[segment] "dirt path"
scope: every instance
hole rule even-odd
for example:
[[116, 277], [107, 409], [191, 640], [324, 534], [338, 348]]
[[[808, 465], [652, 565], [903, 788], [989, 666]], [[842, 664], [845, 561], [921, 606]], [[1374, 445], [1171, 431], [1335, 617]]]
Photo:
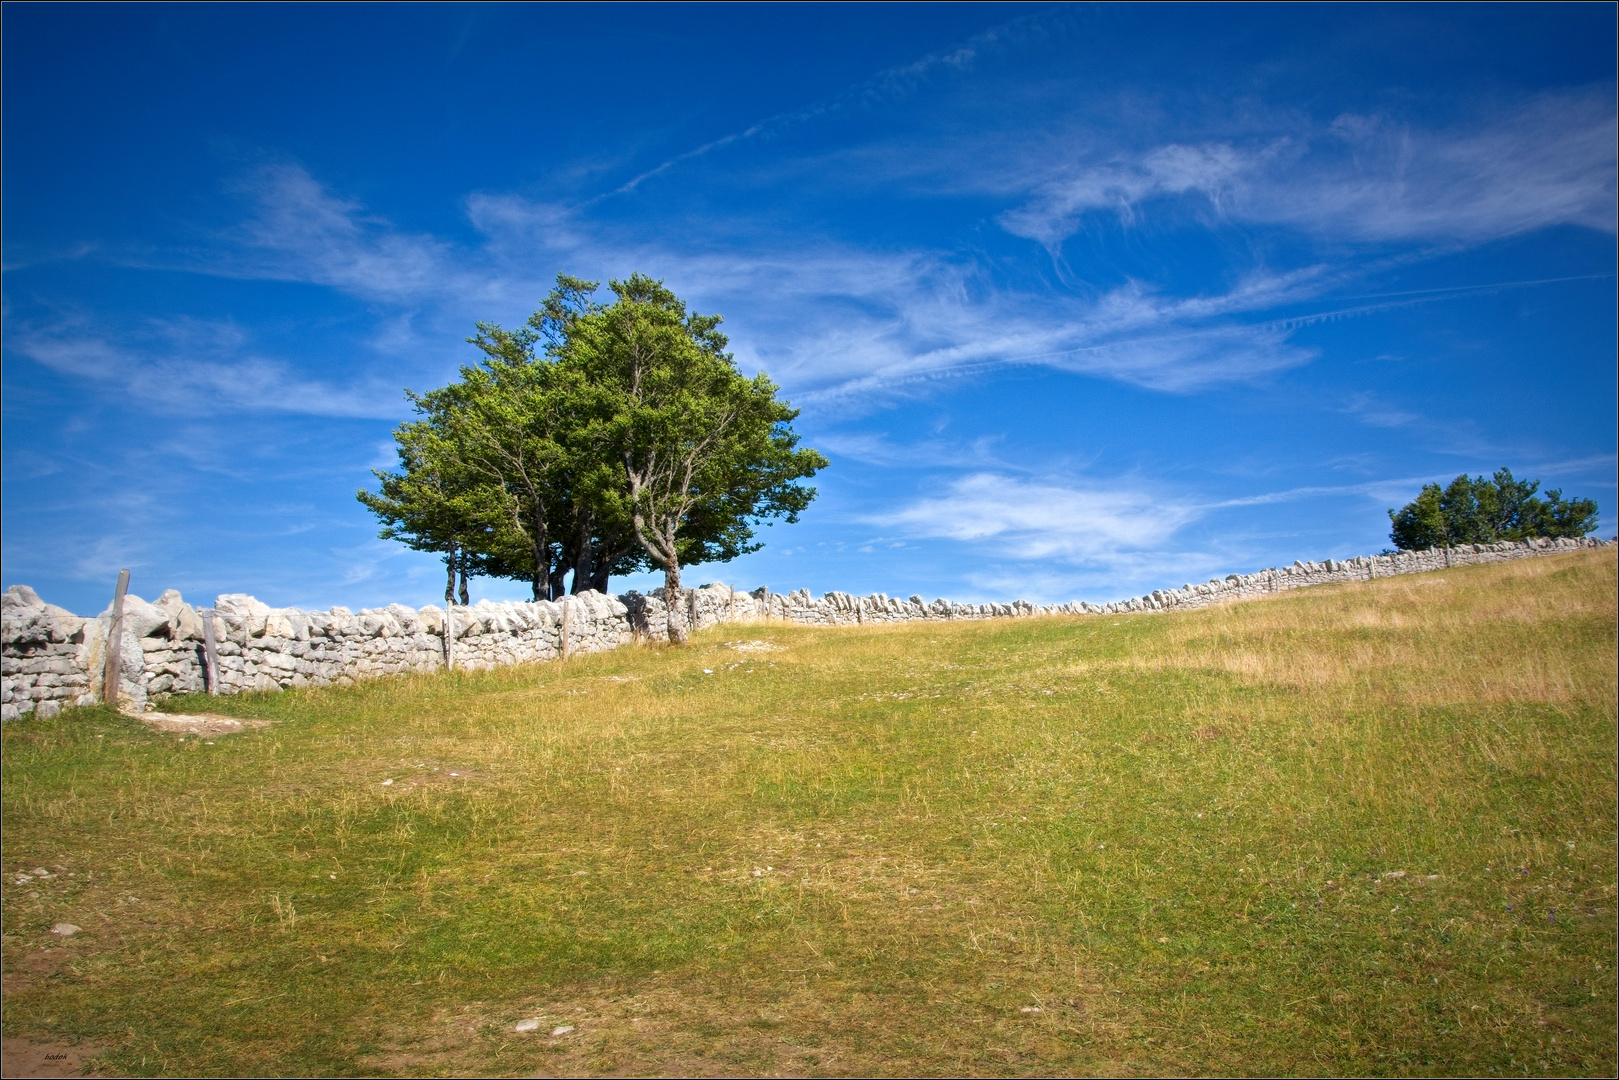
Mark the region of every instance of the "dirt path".
[[81, 1062], [99, 1052], [98, 1048], [86, 1046], [71, 1046], [59, 1043], [38, 1043], [23, 1039], [6, 1038], [0, 1040], [0, 1076], [7, 1078], [50, 1078], [79, 1077], [85, 1075], [81, 1070]]

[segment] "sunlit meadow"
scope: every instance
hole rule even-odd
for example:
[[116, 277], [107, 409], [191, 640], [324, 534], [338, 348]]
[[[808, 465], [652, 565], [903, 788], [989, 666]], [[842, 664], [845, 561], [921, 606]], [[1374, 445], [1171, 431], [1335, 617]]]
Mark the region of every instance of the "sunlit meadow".
[[1328, 588], [1171, 616], [1057, 618], [827, 630], [765, 623], [707, 631], [687, 649], [635, 648], [548, 665], [206, 702], [268, 725], [231, 736], [176, 737], [98, 709], [4, 726], [4, 1033], [85, 1047], [103, 1072], [137, 1074], [1050, 1074], [1089, 1073], [1612, 1074], [1615, 1069], [1616, 560], [1608, 550]]

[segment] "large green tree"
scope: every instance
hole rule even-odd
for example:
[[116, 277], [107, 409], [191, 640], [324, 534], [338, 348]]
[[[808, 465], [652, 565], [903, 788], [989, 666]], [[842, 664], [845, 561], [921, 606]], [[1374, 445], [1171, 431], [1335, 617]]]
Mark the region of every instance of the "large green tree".
[[540, 309], [516, 331], [481, 322], [469, 340], [484, 355], [448, 386], [409, 398], [422, 418], [396, 430], [402, 468], [378, 475], [383, 490], [359, 496], [385, 523], [383, 534], [424, 549], [447, 552], [453, 569], [530, 581], [535, 598], [559, 598], [570, 572], [573, 591], [607, 590], [610, 576], [652, 566], [664, 570], [671, 641], [686, 641], [685, 612], [679, 601], [681, 567], [728, 560], [759, 547], [752, 527], [765, 518], [795, 520], [816, 493], [801, 482], [828, 464], [818, 452], [800, 447], [790, 422], [798, 416], [763, 374], [749, 380], [737, 370], [716, 316], [694, 314], [660, 282], [638, 274], [609, 284], [614, 302], [596, 302], [597, 283], [562, 275]]
[[1461, 474], [1443, 488], [1437, 483], [1424, 485], [1415, 499], [1399, 510], [1388, 510], [1392, 524], [1391, 539], [1402, 551], [1540, 537], [1581, 537], [1598, 528], [1599, 506], [1591, 499], [1565, 499], [1559, 488], [1538, 497], [1539, 481], [1518, 481], [1508, 468], [1501, 468], [1490, 478]]
[[607, 493], [616, 514], [627, 515], [646, 558], [664, 571], [668, 638], [682, 644], [689, 633], [680, 601], [681, 567], [695, 562], [720, 561], [754, 548], [752, 523], [769, 517], [795, 521], [816, 492], [800, 483], [828, 464], [817, 451], [800, 447], [790, 423], [799, 413], [776, 396], [777, 387], [762, 373], [750, 380], [737, 370], [718, 316], [695, 314], [661, 282], [639, 274], [608, 284], [616, 301], [575, 318], [561, 351], [564, 362], [578, 367], [598, 396], [592, 417], [604, 445], [615, 449], [623, 485]]
[[441, 421], [418, 403], [418, 410], [429, 415], [402, 425], [394, 431], [399, 467], [392, 471], [373, 470], [379, 482], [379, 492], [358, 491], [358, 499], [382, 520], [381, 538], [398, 540], [412, 549], [440, 553], [447, 567], [446, 606], [455, 602], [458, 575], [461, 604], [468, 603], [467, 576], [489, 571], [490, 560], [512, 544], [512, 537], [502, 534], [499, 496], [461, 465]]

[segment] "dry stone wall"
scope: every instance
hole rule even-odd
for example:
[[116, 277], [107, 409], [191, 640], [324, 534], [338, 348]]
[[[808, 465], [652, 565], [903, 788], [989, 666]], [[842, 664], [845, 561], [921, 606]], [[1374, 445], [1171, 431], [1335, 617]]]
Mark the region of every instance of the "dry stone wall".
[[[667, 614], [665, 590], [614, 597], [589, 591], [558, 602], [482, 602], [468, 607], [413, 609], [400, 605], [354, 612], [342, 607], [321, 611], [273, 608], [245, 594], [221, 595], [209, 609], [194, 608], [172, 589], [151, 602], [127, 595], [118, 649], [118, 704], [137, 712], [170, 695], [275, 690], [303, 686], [350, 685], [360, 679], [447, 667], [482, 670], [616, 648], [642, 637], [660, 638]], [[1193, 608], [1314, 585], [1364, 580], [1607, 546], [1617, 541], [1543, 539], [1292, 564], [1105, 604], [957, 603], [830, 592], [817, 599], [806, 589], [779, 595], [762, 588], [746, 594], [721, 584], [686, 590], [677, 598], [694, 628], [775, 620], [807, 625], [861, 625], [916, 621], [1159, 612]], [[85, 618], [44, 602], [30, 587], [15, 584], [0, 599], [0, 717], [9, 720], [30, 712], [49, 717], [65, 706], [100, 703], [112, 611]], [[215, 664], [210, 672], [208, 641], [211, 622]], [[447, 616], [453, 629], [446, 647]]]

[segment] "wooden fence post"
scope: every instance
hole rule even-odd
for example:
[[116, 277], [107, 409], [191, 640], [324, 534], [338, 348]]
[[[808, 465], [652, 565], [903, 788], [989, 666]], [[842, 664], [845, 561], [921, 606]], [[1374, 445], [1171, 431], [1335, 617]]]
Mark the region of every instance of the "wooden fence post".
[[209, 696], [217, 696], [219, 692], [219, 665], [217, 644], [214, 624], [215, 608], [202, 609], [204, 624], [205, 664]]
[[103, 701], [116, 707], [121, 661], [122, 628], [124, 601], [131, 574], [127, 568], [120, 571], [117, 581], [108, 635], [104, 668]]
[[562, 608], [561, 636], [560, 645], [560, 656], [561, 660], [567, 660], [570, 655], [571, 617], [572, 606], [568, 601], [572, 598], [565, 595], [561, 602]]
[[444, 633], [445, 662], [447, 671], [454, 671], [454, 646], [455, 632], [453, 614], [454, 603], [447, 603], [445, 612]]

